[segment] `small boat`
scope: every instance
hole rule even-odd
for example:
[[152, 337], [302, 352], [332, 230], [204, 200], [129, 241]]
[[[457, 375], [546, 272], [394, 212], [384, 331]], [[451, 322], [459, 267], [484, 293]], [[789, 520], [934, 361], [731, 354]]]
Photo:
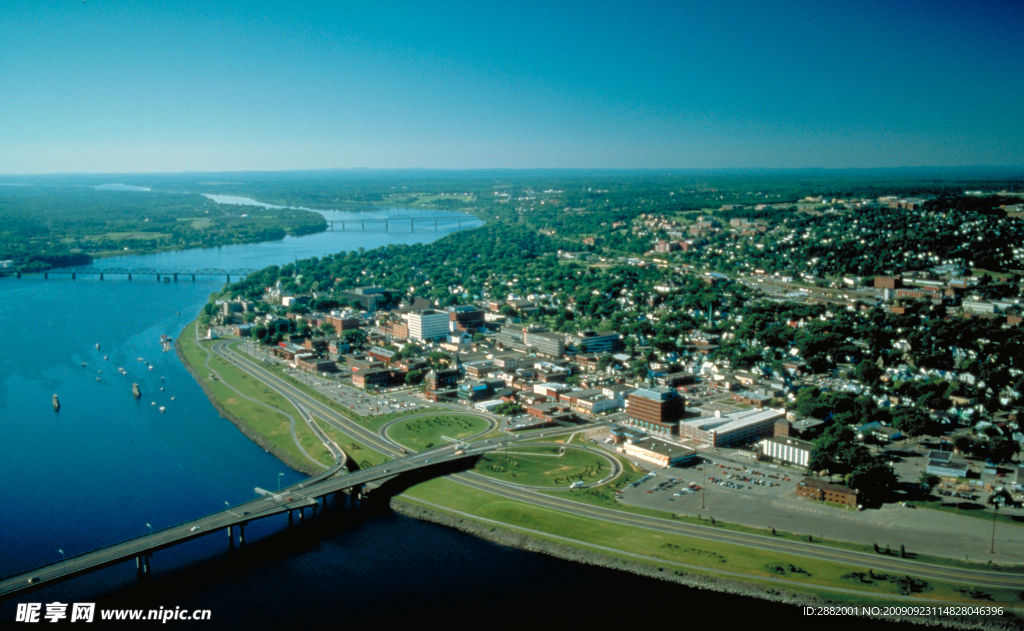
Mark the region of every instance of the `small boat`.
[[81, 362], [81, 366], [84, 367], [88, 366], [87, 365], [86, 362]]
[[148, 366], [149, 370], [153, 370], [153, 366], [151, 365]]
[[171, 400], [173, 401], [175, 398], [174, 396], [171, 396], [170, 399]]
[[166, 408], [164, 406], [160, 406], [159, 408], [159, 412], [164, 413]]
[[104, 360], [108, 360], [109, 358], [109, 357], [105, 355], [103, 358]]
[[100, 377], [96, 377], [97, 382], [98, 381], [101, 381], [101, 378]]
[[135, 398], [137, 399], [141, 397], [141, 392], [138, 384], [137, 383], [133, 383], [132, 388], [132, 392]]
[[154, 402], [153, 400], [151, 403], [152, 406], [155, 406], [156, 404], [155, 400]]
[[96, 342], [95, 347], [98, 351], [100, 349], [100, 345], [101, 344], [97, 343]]
[[164, 388], [162, 387], [161, 386], [160, 391], [164, 391]]
[[59, 412], [60, 408], [60, 403], [57, 394], [53, 394], [52, 401], [53, 407], [55, 412]]

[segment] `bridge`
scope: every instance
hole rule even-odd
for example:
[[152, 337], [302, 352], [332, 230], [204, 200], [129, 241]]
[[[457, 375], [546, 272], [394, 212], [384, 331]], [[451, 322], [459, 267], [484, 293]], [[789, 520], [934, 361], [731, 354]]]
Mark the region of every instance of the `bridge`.
[[236, 532], [239, 546], [245, 546], [244, 529], [250, 521], [287, 513], [290, 525], [296, 518], [303, 522], [308, 507], [314, 517], [319, 509], [326, 507], [327, 496], [346, 492], [360, 498], [368, 485], [378, 485], [404, 473], [420, 470], [426, 467], [471, 458], [499, 448], [499, 443], [489, 442], [462, 449], [450, 445], [418, 453], [346, 475], [338, 475], [342, 470], [340, 460], [330, 469], [301, 483], [276, 492], [257, 490], [261, 497], [210, 515], [32, 570], [0, 581], [0, 598], [36, 589], [134, 559], [139, 579], [150, 576], [149, 558], [157, 551], [225, 529], [229, 544], [234, 547]]
[[336, 226], [340, 226], [341, 230], [347, 231], [350, 226], [359, 225], [360, 231], [365, 231], [368, 223], [371, 227], [383, 225], [385, 231], [389, 233], [391, 227], [404, 227], [408, 225], [410, 231], [414, 231], [419, 223], [420, 227], [432, 225], [436, 231], [440, 225], [451, 224], [455, 223], [457, 228], [461, 228], [462, 222], [476, 220], [476, 217], [460, 214], [451, 214], [447, 215], [436, 215], [413, 217], [402, 215], [398, 215], [385, 218], [367, 218], [336, 220], [326, 220], [332, 231], [336, 230]]
[[242, 268], [227, 270], [212, 268], [204, 268], [195, 270], [177, 269], [131, 268], [114, 267], [104, 268], [84, 266], [80, 267], [57, 268], [36, 272], [31, 272], [12, 269], [0, 270], [0, 276], [7, 275], [12, 275], [19, 279], [26, 275], [42, 275], [45, 279], [49, 279], [51, 275], [59, 277], [69, 276], [71, 280], [76, 280], [80, 276], [97, 276], [102, 281], [108, 276], [126, 276], [129, 281], [138, 276], [154, 276], [157, 281], [178, 281], [181, 277], [190, 278], [194, 283], [198, 276], [224, 276], [227, 282], [231, 282], [231, 276], [242, 277], [258, 270], [250, 268]]

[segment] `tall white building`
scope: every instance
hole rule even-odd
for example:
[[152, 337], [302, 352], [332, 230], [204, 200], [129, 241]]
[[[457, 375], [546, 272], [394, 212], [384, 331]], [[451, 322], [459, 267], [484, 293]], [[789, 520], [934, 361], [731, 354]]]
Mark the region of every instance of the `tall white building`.
[[806, 441], [788, 437], [778, 436], [764, 439], [760, 443], [762, 454], [771, 458], [807, 467], [814, 449], [814, 444]]
[[416, 341], [437, 340], [447, 336], [449, 327], [449, 314], [444, 312], [428, 309], [418, 313], [410, 313], [405, 316], [408, 323], [409, 339]]

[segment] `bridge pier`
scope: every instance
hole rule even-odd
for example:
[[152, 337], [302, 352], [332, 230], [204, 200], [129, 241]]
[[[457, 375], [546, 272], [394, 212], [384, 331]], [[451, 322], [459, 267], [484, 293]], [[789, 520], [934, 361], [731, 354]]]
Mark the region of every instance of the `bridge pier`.
[[17, 279], [21, 279], [22, 275], [20, 271], [16, 273], [16, 277]]
[[227, 273], [226, 278], [227, 283], [229, 283], [231, 282], [230, 278], [230, 274], [228, 274]]
[[293, 513], [291, 509], [289, 509], [288, 512], [288, 525], [293, 527], [294, 523]]
[[130, 282], [132, 279], [132, 274], [130, 273], [128, 273], [127, 277]]
[[304, 507], [300, 507], [296, 510], [298, 510], [299, 520], [300, 523], [304, 521]]
[[139, 580], [142, 580], [150, 578], [150, 564], [148, 555], [142, 554], [136, 556], [137, 576]]
[[71, 279], [73, 280], [77, 280], [76, 275], [76, 273], [72, 272], [71, 275]]
[[161, 276], [158, 272], [156, 275], [156, 279], [158, 283], [159, 282], [161, 281]]
[[173, 275], [173, 279], [176, 283], [178, 280], [178, 275], [179, 274], [175, 273]]
[[191, 275], [192, 281], [193, 282], [197, 281], [196, 280], [196, 275], [194, 274]]
[[238, 524], [238, 528], [239, 532], [238, 538], [239, 546], [240, 548], [245, 546], [244, 527], [244, 523]]
[[104, 273], [100, 273], [99, 276], [99, 278], [102, 282], [104, 279]]
[[229, 541], [229, 548], [233, 549], [235, 547], [233, 533], [233, 526], [228, 525], [227, 530], [227, 534]]
[[48, 281], [49, 275], [48, 277], [48, 272], [44, 272], [44, 279], [47, 279]]

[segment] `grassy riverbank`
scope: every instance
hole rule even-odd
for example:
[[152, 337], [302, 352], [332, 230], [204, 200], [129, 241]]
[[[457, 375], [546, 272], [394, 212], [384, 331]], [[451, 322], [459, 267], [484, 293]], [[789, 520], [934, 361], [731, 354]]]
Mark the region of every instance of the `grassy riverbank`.
[[286, 399], [228, 362], [218, 357], [205, 347], [209, 342], [196, 341], [194, 321], [182, 333], [176, 342], [179, 356], [221, 414], [233, 423], [250, 438], [272, 453], [290, 467], [303, 473], [314, 474], [331, 464], [333, 460], [330, 453], [305, 422], [299, 413]]
[[956, 579], [952, 570], [949, 579], [922, 578], [873, 568], [866, 564], [851, 564], [713, 541], [632, 525], [624, 525], [571, 514], [501, 497], [462, 485], [451, 479], [435, 479], [415, 486], [404, 493], [399, 499], [462, 519], [474, 520], [484, 530], [497, 528], [555, 544], [564, 545], [646, 565], [667, 576], [678, 573], [741, 581], [766, 588], [785, 589], [850, 604], [871, 605], [953, 602], [985, 606], [1001, 604], [1005, 607], [1018, 606], [1017, 592], [1011, 589], [980, 588]]

